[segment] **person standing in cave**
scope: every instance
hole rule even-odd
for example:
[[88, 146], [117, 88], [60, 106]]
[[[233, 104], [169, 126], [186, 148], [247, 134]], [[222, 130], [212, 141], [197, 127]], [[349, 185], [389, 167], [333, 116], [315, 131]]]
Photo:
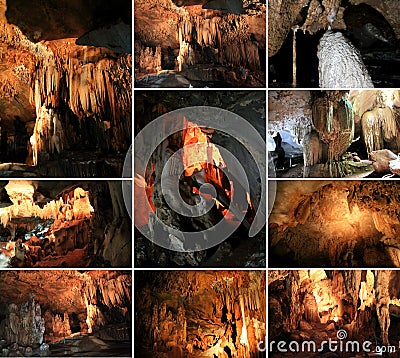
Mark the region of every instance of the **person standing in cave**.
[[274, 141], [275, 141], [276, 147], [274, 152], [277, 154], [277, 158], [276, 167], [279, 168], [284, 168], [285, 158], [285, 152], [282, 146], [282, 138], [279, 132], [277, 132], [276, 136], [273, 137]]

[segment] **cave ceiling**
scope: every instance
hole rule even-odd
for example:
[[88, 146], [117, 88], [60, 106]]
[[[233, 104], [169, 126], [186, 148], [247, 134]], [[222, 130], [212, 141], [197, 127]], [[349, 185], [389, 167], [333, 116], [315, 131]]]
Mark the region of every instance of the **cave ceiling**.
[[54, 40], [68, 38], [78, 38], [89, 32], [102, 28], [106, 28], [121, 22], [130, 25], [132, 12], [131, 9], [131, 2], [127, 0], [116, 0], [111, 2], [106, 0], [91, 0], [87, 1], [81, 0], [50, 0], [46, 1], [40, 0], [2, 0], [3, 6], [3, 10], [6, 1], [6, 7], [5, 18], [3, 13], [2, 20], [7, 19], [8, 23], [13, 24], [19, 27], [28, 39], [34, 42]]
[[[36, 301], [54, 311], [65, 312], [86, 312], [86, 307], [83, 298], [83, 293], [95, 286], [100, 282], [104, 283], [119, 278], [129, 283], [130, 276], [127, 272], [119, 271], [83, 271], [69, 270], [39, 271], [2, 271], [0, 274], [0, 289], [2, 293], [0, 300], [1, 303], [10, 304], [8, 303], [20, 304], [26, 302], [27, 298], [33, 295]], [[112, 294], [104, 291], [101, 296], [104, 297]], [[125, 294], [130, 297], [129, 292]]]

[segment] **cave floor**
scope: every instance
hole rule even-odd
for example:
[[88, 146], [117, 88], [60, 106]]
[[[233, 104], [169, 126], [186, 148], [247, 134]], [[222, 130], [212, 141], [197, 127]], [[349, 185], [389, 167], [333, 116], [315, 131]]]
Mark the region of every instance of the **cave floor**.
[[98, 177], [120, 177], [122, 174], [122, 169], [126, 155], [122, 153], [114, 154], [97, 153], [94, 151], [67, 151], [56, 159], [49, 160], [41, 163], [38, 166], [28, 165], [24, 163], [16, 163], [12, 162], [6, 163], [0, 163], [0, 177], [6, 178], [21, 177]]
[[50, 345], [50, 356], [57, 356], [80, 357], [84, 356], [99, 357], [127, 357], [131, 356], [131, 343], [123, 341], [104, 341], [92, 335], [87, 335], [85, 336], [79, 336], [56, 343]]
[[264, 74], [260, 73], [253, 73], [241, 76], [238, 70], [227, 67], [216, 65], [197, 65], [179, 72], [172, 70], [164, 70], [157, 74], [150, 74], [146, 75], [142, 74], [136, 76], [135, 87], [144, 88], [180, 88], [184, 87], [205, 88], [205, 87], [216, 88], [247, 87], [261, 87], [265, 86]]

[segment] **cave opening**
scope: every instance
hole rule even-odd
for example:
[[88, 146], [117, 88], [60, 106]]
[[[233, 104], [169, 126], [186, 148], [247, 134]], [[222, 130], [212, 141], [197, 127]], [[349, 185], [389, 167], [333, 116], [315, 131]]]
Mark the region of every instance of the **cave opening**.
[[70, 328], [72, 334], [80, 332], [81, 328], [80, 321], [77, 313], [73, 312], [69, 315]]

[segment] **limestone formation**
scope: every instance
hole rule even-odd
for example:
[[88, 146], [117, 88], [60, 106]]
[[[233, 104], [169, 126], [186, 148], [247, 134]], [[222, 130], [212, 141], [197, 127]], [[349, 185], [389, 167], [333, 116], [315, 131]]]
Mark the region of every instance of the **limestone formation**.
[[339, 32], [327, 31], [320, 40], [318, 51], [319, 65], [319, 86], [322, 88], [369, 88], [374, 87], [369, 74], [362, 60], [360, 53], [343, 34]]

